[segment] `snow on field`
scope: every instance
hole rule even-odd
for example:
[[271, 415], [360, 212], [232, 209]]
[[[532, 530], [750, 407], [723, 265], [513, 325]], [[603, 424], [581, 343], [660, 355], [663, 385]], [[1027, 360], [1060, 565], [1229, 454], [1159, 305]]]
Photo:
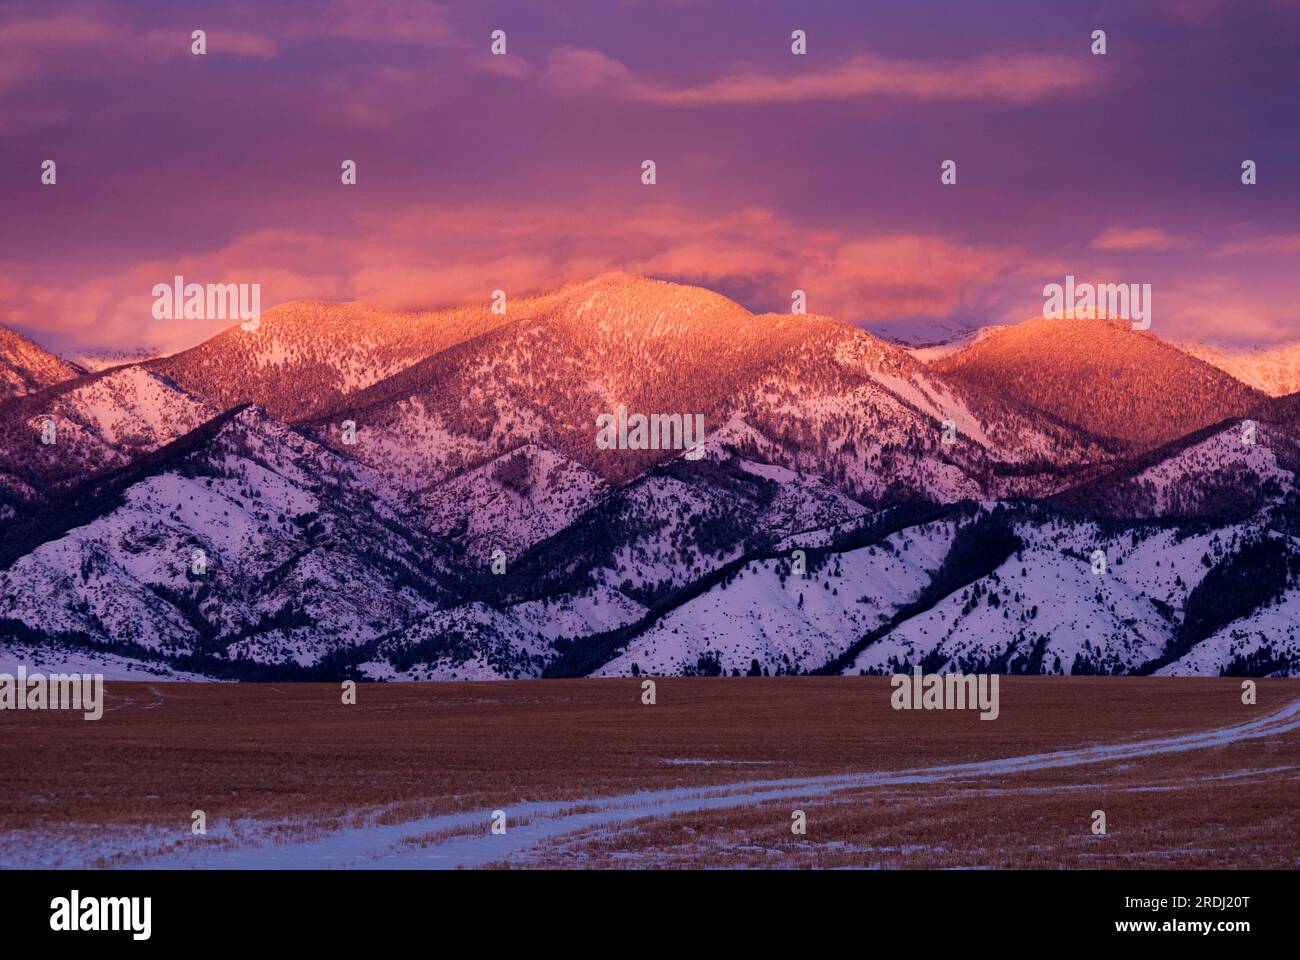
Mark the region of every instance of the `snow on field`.
[[69, 673], [100, 674], [107, 680], [133, 681], [148, 680], [187, 681], [212, 681], [208, 677], [177, 670], [162, 662], [142, 661], [95, 650], [42, 646], [18, 642], [0, 647], [0, 672], [15, 675], [19, 666], [24, 666], [29, 676], [34, 673]]

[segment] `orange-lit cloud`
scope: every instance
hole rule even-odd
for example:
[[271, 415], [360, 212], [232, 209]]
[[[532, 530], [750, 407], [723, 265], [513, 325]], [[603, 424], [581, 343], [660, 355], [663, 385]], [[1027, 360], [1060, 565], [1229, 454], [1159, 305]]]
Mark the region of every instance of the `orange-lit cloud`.
[[1184, 249], [1192, 245], [1186, 238], [1175, 236], [1160, 228], [1132, 228], [1112, 227], [1105, 230], [1092, 240], [1091, 245], [1093, 249], [1109, 251], [1160, 251]]
[[261, 282], [263, 307], [298, 298], [355, 299], [403, 309], [486, 300], [498, 286], [515, 295], [538, 292], [614, 270], [700, 283], [739, 286], [754, 292], [757, 307], [787, 305], [792, 289], [806, 289], [812, 310], [857, 321], [944, 314], [1004, 271], [1025, 269], [1026, 257], [1019, 251], [969, 247], [917, 234], [857, 236], [826, 230], [804, 230], [761, 209], [747, 209], [726, 217], [701, 217], [685, 207], [653, 207], [614, 221], [593, 209], [571, 210], [538, 207], [525, 210], [412, 208], [393, 218], [373, 217], [350, 241], [282, 230], [253, 232], [212, 253], [147, 263], [67, 289], [23, 286], [9, 274], [9, 290], [0, 303], [11, 323], [40, 326], [63, 337], [100, 346], [148, 346], [172, 350], [191, 345], [228, 324], [151, 319], [151, 287], [180, 273], [190, 282]]
[[[745, 208], [723, 216], [708, 216], [686, 207], [655, 204], [608, 218], [599, 207], [410, 207], [398, 213], [362, 216], [351, 233], [326, 237], [305, 231], [263, 230], [247, 233], [217, 251], [144, 263], [67, 288], [24, 285], [18, 271], [0, 266], [0, 308], [9, 322], [50, 332], [67, 341], [98, 346], [180, 349], [212, 335], [228, 323], [151, 319], [151, 287], [179, 273], [191, 282], [260, 282], [263, 308], [292, 299], [354, 299], [394, 308], [432, 307], [487, 300], [497, 287], [519, 297], [616, 270], [733, 290], [750, 309], [785, 309], [793, 289], [806, 290], [810, 310], [870, 326], [910, 318], [944, 318], [958, 311], [983, 310], [985, 322], [1015, 321], [1038, 311], [1042, 285], [1070, 273], [1127, 282], [1134, 268], [988, 244], [974, 245], [920, 232], [872, 232], [803, 227], [762, 208]], [[1276, 339], [1297, 320], [1291, 297], [1278, 297], [1242, 278], [1201, 270], [1193, 281], [1155, 278], [1156, 331], [1164, 336]]]
[[[1158, 332], [1216, 331], [1238, 337], [1295, 327], [1296, 181], [1284, 176], [1245, 190], [1230, 156], [1219, 167], [1186, 154], [1206, 128], [1246, 141], [1259, 158], [1295, 156], [1295, 130], [1252, 118], [1285, 115], [1298, 19], [1274, 4], [1250, 19], [1218, 13], [1211, 28], [1116, 9], [1110, 57], [1092, 57], [1077, 18], [1029, 0], [981, 11], [979, 24], [922, 17], [905, 5], [870, 10], [835, 4], [808, 23], [815, 47], [808, 58], [788, 55], [789, 18], [769, 5], [711, 0], [670, 19], [659, 0], [608, 13], [597, 0], [514, 6], [508, 19], [469, 6], [412, 0], [258, 3], [253, 0], [73, 0], [69, 5], [17, 0], [0, 8], [0, 131], [15, 174], [0, 180], [0, 318], [54, 344], [186, 346], [214, 332], [197, 324], [156, 324], [148, 311], [151, 286], [180, 273], [199, 282], [261, 282], [264, 306], [295, 297], [355, 298], [404, 307], [483, 300], [494, 287], [525, 294], [615, 269], [709, 285], [755, 309], [787, 309], [791, 289], [806, 289], [812, 310], [922, 338], [967, 323], [1019, 319], [1041, 310], [1041, 288], [1066, 276], [1153, 284]], [[209, 32], [208, 59], [189, 56], [189, 32], [199, 25]], [[960, 161], [961, 186], [939, 184], [939, 157]], [[509, 31], [509, 56], [489, 55], [490, 28]], [[641, 187], [638, 167], [649, 156], [660, 165], [656, 188]], [[338, 175], [344, 157], [358, 161], [358, 184], [344, 187]], [[43, 159], [58, 160], [58, 186], [37, 181]], [[1125, 163], [1097, 162], [1122, 142]], [[1186, 72], [1186, 50], [1197, 50], [1197, 71]], [[1242, 50], [1252, 50], [1251, 71], [1240, 71]]]
[[780, 75], [758, 71], [735, 73], [701, 85], [674, 87], [636, 79], [624, 64], [596, 50], [566, 47], [552, 51], [544, 76], [554, 91], [567, 95], [586, 94], [626, 98], [672, 106], [781, 103], [873, 97], [890, 97], [928, 101], [990, 100], [1024, 105], [1100, 85], [1103, 75], [1085, 65], [1051, 57], [1022, 54], [983, 58], [964, 63], [936, 63], [861, 55], [834, 66]]
[[1204, 272], [1177, 282], [1162, 285], [1153, 292], [1155, 316], [1152, 331], [1162, 336], [1230, 343], [1279, 343], [1295, 341], [1300, 330], [1300, 308], [1293, 296], [1284, 291], [1260, 288], [1234, 274]]

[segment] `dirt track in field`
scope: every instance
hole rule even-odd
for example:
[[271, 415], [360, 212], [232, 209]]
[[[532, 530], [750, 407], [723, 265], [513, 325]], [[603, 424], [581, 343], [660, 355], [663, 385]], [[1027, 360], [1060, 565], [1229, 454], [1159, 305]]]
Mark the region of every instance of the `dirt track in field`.
[[[0, 799], [0, 864], [429, 867], [516, 864], [542, 866], [1296, 866], [1296, 802], [1300, 789], [1300, 684], [1262, 681], [1258, 706], [1241, 705], [1239, 681], [1213, 679], [1003, 678], [1000, 719], [982, 722], [972, 713], [892, 711], [883, 677], [659, 680], [657, 704], [644, 707], [636, 680], [361, 687], [358, 706], [342, 706], [336, 687], [112, 684], [105, 720], [93, 724], [54, 714], [8, 715], [0, 759], [20, 763], [19, 788]], [[202, 838], [189, 834], [191, 810], [205, 809], [210, 831]], [[26, 765], [20, 755], [65, 758], [57, 768]], [[791, 834], [791, 811], [805, 810], [808, 834]], [[506, 835], [489, 833], [490, 813], [505, 811]], [[1107, 835], [1090, 832], [1095, 809], [1107, 812]]]

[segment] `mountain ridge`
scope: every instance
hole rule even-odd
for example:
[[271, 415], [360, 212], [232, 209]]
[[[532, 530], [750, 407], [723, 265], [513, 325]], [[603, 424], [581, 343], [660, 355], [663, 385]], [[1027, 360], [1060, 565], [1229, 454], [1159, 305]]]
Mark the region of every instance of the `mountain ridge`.
[[[831, 316], [757, 313], [704, 288], [613, 273], [509, 302], [504, 316], [484, 305], [406, 312], [321, 301], [280, 305], [252, 332], [234, 327], [183, 353], [76, 376], [0, 402], [0, 520], [5, 526], [0, 642], [25, 651], [63, 642], [148, 669], [231, 677], [411, 680], [660, 673], [879, 671], [909, 666], [1029, 672], [1300, 671], [1300, 645], [1283, 614], [1300, 603], [1300, 563], [1290, 564], [1265, 602], [1208, 620], [1202, 578], [1228, 583], [1266, 558], [1300, 556], [1300, 393], [1272, 398], [1164, 342], [1110, 321], [1034, 321], [986, 330], [960, 350], [930, 359]], [[697, 457], [683, 449], [605, 449], [596, 444], [596, 417], [623, 405], [643, 414], [703, 414], [707, 429]], [[1010, 552], [981, 553], [979, 530], [996, 530]], [[212, 575], [186, 574], [192, 549], [205, 551]], [[56, 445], [39, 443], [45, 418], [60, 428]], [[1094, 571], [1099, 548], [1114, 569]]]

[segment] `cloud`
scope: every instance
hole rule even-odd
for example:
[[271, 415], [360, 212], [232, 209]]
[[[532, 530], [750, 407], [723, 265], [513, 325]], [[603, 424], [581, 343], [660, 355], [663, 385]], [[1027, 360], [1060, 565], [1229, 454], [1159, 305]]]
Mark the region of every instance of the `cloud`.
[[[1291, 291], [1282, 287], [1254, 283], [1235, 274], [1200, 272], [1177, 283], [1161, 284], [1154, 292], [1156, 319], [1161, 337], [1176, 335], [1181, 339], [1210, 341], [1225, 344], [1263, 344], [1293, 342], [1300, 327], [1300, 309]], [[1176, 329], [1165, 325], [1164, 317], [1177, 324]]]
[[860, 322], [890, 321], [908, 317], [944, 317], [1005, 273], [1024, 268], [1023, 258], [1017, 251], [964, 245], [938, 237], [910, 234], [893, 234], [845, 242], [836, 246], [825, 261], [814, 265], [809, 272], [808, 287], [811, 302], [814, 289], [828, 306], [852, 310], [851, 317]]
[[[219, 12], [165, 22], [164, 16], [151, 16], [145, 24], [133, 23], [130, 9], [105, 2], [85, 2], [54, 11], [42, 5], [15, 5], [0, 13], [0, 108], [0, 129], [49, 126], [64, 122], [75, 114], [66, 82], [84, 85], [88, 81], [102, 84], [156, 72], [162, 65], [190, 57], [193, 29], [206, 31], [206, 57], [270, 61], [285, 48], [326, 40], [422, 47], [442, 47], [456, 44], [442, 5], [424, 0], [375, 0], [366, 4], [334, 0], [324, 9], [297, 16], [291, 9], [272, 18], [258, 5], [230, 5]], [[411, 73], [401, 93], [411, 98], [429, 78]], [[365, 60], [382, 82], [387, 61]], [[358, 82], [367, 83], [371, 69]], [[486, 57], [486, 36], [480, 49]]]
[[[270, 59], [279, 53], [279, 46], [275, 40], [266, 35], [247, 31], [229, 30], [219, 28], [206, 32], [206, 56], [232, 56], [248, 59]], [[167, 32], [166, 41], [169, 46], [173, 41], [173, 34]], [[182, 54], [193, 55], [187, 45]]]
[[[12, 6], [0, 14], [0, 131], [7, 133], [58, 126], [88, 111], [69, 90], [91, 86], [102, 90], [126, 77], [157, 70], [167, 63], [191, 56], [193, 26], [134, 28], [124, 15], [98, 3], [71, 5], [52, 13], [45, 7]], [[268, 60], [279, 52], [279, 44], [262, 31], [212, 24], [206, 31], [208, 57]]]
[[312, 13], [308, 19], [291, 22], [283, 32], [294, 40], [309, 40], [324, 37], [349, 40], [408, 44], [418, 46], [442, 46], [450, 41], [452, 33], [443, 4], [424, 0], [332, 0], [324, 10]]
[[634, 93], [638, 89], [629, 69], [622, 63], [598, 51], [569, 47], [563, 47], [552, 50], [542, 78], [554, 91], [563, 95], [580, 95], [604, 91], [608, 95], [617, 95], [621, 93]]
[[[12, 83], [71, 68], [104, 72], [135, 69], [142, 65], [156, 65], [191, 55], [191, 27], [134, 29], [120, 16], [115, 16], [98, 4], [82, 4], [51, 14], [38, 7], [39, 13], [18, 6], [0, 19], [0, 49], [5, 50], [6, 67], [0, 78]], [[220, 24], [206, 28], [208, 55], [265, 59], [275, 55], [279, 47], [273, 38], [261, 31], [233, 29]]]
[[538, 205], [527, 209], [411, 207], [395, 215], [375, 214], [356, 223], [355, 230], [327, 237], [300, 231], [255, 231], [217, 250], [168, 260], [155, 260], [66, 288], [24, 286], [21, 269], [0, 269], [0, 308], [13, 324], [50, 333], [60, 343], [89, 348], [145, 345], [173, 350], [192, 345], [226, 325], [222, 323], [153, 321], [151, 288], [179, 273], [191, 282], [261, 283], [263, 308], [294, 298], [355, 299], [395, 308], [442, 306], [485, 299], [498, 287], [517, 295], [539, 292], [615, 270], [749, 292], [755, 310], [787, 308], [792, 289], [806, 289], [812, 309], [851, 321], [944, 315], [1007, 270], [1022, 269], [1027, 260], [1022, 251], [969, 247], [931, 236], [892, 233], [879, 236], [800, 227], [759, 207], [711, 218], [683, 206], [649, 207], [611, 218], [604, 209]]
[[[191, 282], [261, 283], [263, 310], [291, 299], [359, 300], [390, 308], [440, 307], [488, 300], [493, 289], [505, 289], [512, 297], [542, 292], [616, 270], [706, 286], [732, 296], [754, 311], [787, 310], [793, 289], [807, 291], [809, 310], [871, 327], [922, 336], [937, 323], [1015, 322], [1040, 311], [1042, 285], [1066, 275], [1126, 279], [1103, 264], [1060, 253], [922, 232], [804, 225], [759, 206], [712, 215], [682, 204], [635, 205], [614, 215], [596, 200], [583, 205], [550, 203], [467, 206], [410, 205], [396, 211], [367, 211], [328, 236], [305, 230], [253, 230], [214, 250], [143, 262], [124, 270], [64, 286], [31, 284], [22, 264], [0, 264], [0, 315], [55, 349], [154, 347], [174, 351], [201, 341], [229, 324], [152, 320], [152, 286], [179, 273]], [[1288, 285], [1161, 260], [1144, 273], [1154, 285], [1158, 332], [1163, 337], [1274, 340], [1297, 327], [1296, 305]], [[1290, 236], [1267, 240], [1278, 247], [1297, 241]]]
[[879, 97], [890, 97], [923, 101], [958, 101], [985, 100], [1026, 104], [1082, 91], [1101, 83], [1101, 74], [1085, 65], [1046, 56], [1021, 54], [982, 58], [965, 63], [937, 63], [863, 55], [826, 69], [779, 75], [757, 71], [735, 73], [701, 85], [674, 87], [637, 80], [624, 64], [598, 51], [564, 46], [552, 51], [544, 76], [554, 91], [563, 95], [599, 95], [673, 106], [700, 106], [720, 104], [764, 104]]
[[1092, 249], [1108, 251], [1163, 251], [1187, 248], [1193, 244], [1185, 238], [1174, 236], [1159, 228], [1133, 228], [1111, 227], [1099, 234], [1091, 243]]
[[95, 277], [70, 287], [25, 284], [16, 279], [22, 270], [0, 268], [0, 314], [7, 323], [39, 334], [41, 340], [61, 348], [101, 348], [126, 349], [141, 346], [171, 351], [191, 346], [229, 325], [228, 321], [156, 320], [152, 317], [153, 284], [170, 282], [177, 273], [196, 283], [261, 283], [263, 309], [268, 308], [267, 295], [273, 291], [277, 299], [346, 298], [349, 293], [338, 270], [339, 252], [332, 244], [313, 234], [256, 230], [217, 250], [170, 259], [143, 262], [109, 275]]
[[1216, 257], [1286, 255], [1300, 254], [1300, 233], [1291, 233], [1245, 239], [1227, 242], [1216, 248], [1212, 255]]

